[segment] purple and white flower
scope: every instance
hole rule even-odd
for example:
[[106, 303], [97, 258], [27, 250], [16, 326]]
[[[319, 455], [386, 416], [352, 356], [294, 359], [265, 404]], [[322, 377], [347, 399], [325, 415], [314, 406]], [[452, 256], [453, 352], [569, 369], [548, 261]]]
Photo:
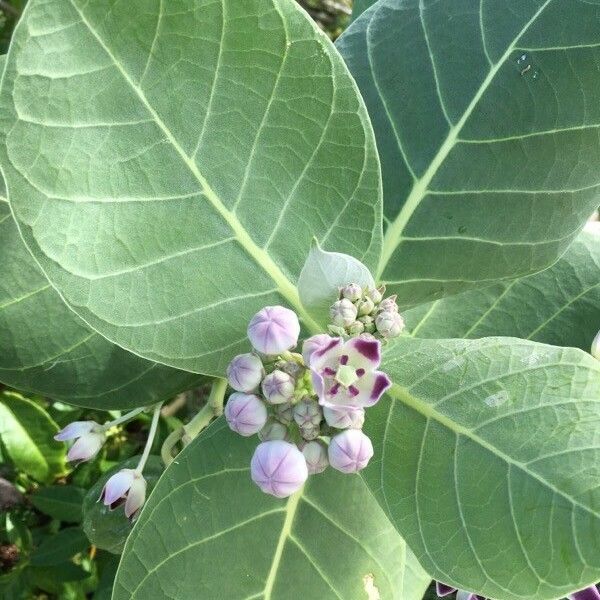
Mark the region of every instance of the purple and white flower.
[[247, 334], [252, 345], [257, 351], [267, 355], [278, 355], [296, 346], [300, 332], [300, 325], [297, 315], [290, 309], [281, 306], [263, 307], [251, 320], [248, 326]]
[[308, 468], [304, 456], [297, 447], [290, 443], [278, 440], [262, 442], [256, 449], [251, 461], [251, 478], [264, 492], [280, 498], [286, 498], [301, 488], [308, 476]]
[[237, 392], [231, 395], [225, 407], [224, 414], [230, 428], [241, 435], [247, 437], [259, 432], [266, 424], [268, 415], [266, 407], [259, 397], [253, 394], [246, 394]]
[[310, 365], [311, 356], [316, 351], [325, 349], [331, 343], [332, 337], [326, 334], [317, 334], [305, 340], [303, 344], [302, 351], [303, 360], [307, 366]]
[[309, 474], [317, 474], [323, 472], [328, 467], [329, 463], [327, 452], [327, 449], [323, 443], [319, 441], [309, 441], [301, 447], [302, 453], [306, 461]]
[[360, 429], [363, 427], [365, 418], [365, 412], [363, 408], [347, 407], [323, 407], [323, 413], [325, 420], [329, 426], [339, 429], [346, 429], [350, 428], [355, 429]]
[[262, 392], [267, 402], [271, 404], [282, 404], [289, 401], [294, 397], [295, 385], [295, 381], [293, 377], [287, 373], [281, 370], [275, 370], [266, 376], [262, 383]]
[[69, 424], [54, 436], [54, 440], [61, 441], [76, 440], [67, 453], [67, 461], [77, 463], [88, 461], [94, 458], [98, 453], [102, 447], [106, 439], [105, 428], [94, 421], [77, 421]]
[[377, 370], [381, 360], [381, 343], [371, 336], [361, 336], [344, 342], [341, 338], [330, 338], [329, 343], [311, 353], [310, 360], [313, 386], [319, 397], [320, 404], [327, 407], [336, 407], [340, 406], [361, 408], [374, 405], [391, 385], [389, 377], [384, 373]]
[[355, 473], [366, 467], [374, 453], [371, 441], [361, 430], [355, 429], [348, 429], [332, 438], [328, 450], [328, 454], [329, 462], [333, 468], [345, 473]]
[[252, 392], [259, 386], [264, 374], [264, 370], [262, 362], [259, 357], [251, 353], [238, 355], [233, 358], [227, 368], [227, 377], [229, 385], [235, 390], [239, 392]]
[[139, 471], [132, 469], [121, 469], [108, 480], [103, 489], [99, 499], [112, 510], [124, 503], [124, 512], [128, 519], [133, 520], [136, 518], [145, 501], [146, 491], [146, 480]]

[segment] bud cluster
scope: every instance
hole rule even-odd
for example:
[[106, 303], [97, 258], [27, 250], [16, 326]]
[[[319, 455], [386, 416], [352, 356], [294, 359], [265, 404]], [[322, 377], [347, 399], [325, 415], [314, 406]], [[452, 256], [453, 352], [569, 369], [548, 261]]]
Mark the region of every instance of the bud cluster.
[[300, 330], [298, 318], [294, 312], [284, 307], [277, 306], [263, 308], [253, 317], [248, 328], [248, 336], [254, 351], [234, 357], [227, 369], [227, 380], [233, 391], [226, 404], [224, 413], [230, 428], [244, 437], [258, 434], [260, 441], [251, 462], [251, 478], [265, 492], [278, 497], [286, 497], [300, 489], [309, 475], [321, 473], [329, 466], [345, 473], [354, 473], [365, 467], [374, 453], [371, 441], [362, 431], [366, 407], [375, 404], [391, 383], [386, 375], [376, 370], [380, 362], [381, 342], [371, 335], [364, 334], [349, 340], [324, 334], [316, 335], [304, 341], [301, 354], [292, 351], [297, 344]]
[[327, 330], [334, 335], [349, 337], [367, 333], [382, 339], [389, 339], [399, 336], [405, 326], [404, 321], [399, 312], [395, 294], [384, 299], [385, 285], [378, 288], [362, 287], [356, 283], [352, 283], [340, 288], [338, 300], [330, 308], [330, 316], [331, 322]]

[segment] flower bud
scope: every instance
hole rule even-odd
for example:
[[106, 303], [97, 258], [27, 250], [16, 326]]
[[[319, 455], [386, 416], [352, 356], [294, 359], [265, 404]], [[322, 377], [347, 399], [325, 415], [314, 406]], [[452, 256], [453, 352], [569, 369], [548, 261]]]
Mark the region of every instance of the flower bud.
[[383, 285], [380, 289], [370, 288], [366, 291], [366, 296], [372, 300], [374, 304], [378, 304], [382, 301], [383, 295], [384, 290], [385, 292], [385, 287]]
[[349, 299], [343, 299], [335, 302], [330, 309], [330, 317], [333, 324], [340, 327], [345, 327], [350, 325], [357, 319], [357, 308]]
[[252, 394], [248, 394], [236, 392], [230, 396], [225, 407], [224, 414], [230, 428], [241, 435], [247, 437], [259, 432], [265, 426], [267, 419], [267, 410], [265, 405], [258, 396]]
[[294, 407], [294, 419], [300, 428], [305, 425], [318, 426], [322, 420], [322, 410], [320, 406], [317, 402], [310, 400], [303, 400]]
[[93, 421], [77, 421], [69, 424], [55, 435], [54, 439], [58, 441], [76, 440], [67, 453], [67, 460], [70, 462], [79, 463], [91, 460], [96, 456], [102, 447], [106, 439], [104, 427]]
[[308, 441], [316, 440], [321, 434], [320, 425], [315, 425], [311, 423], [305, 423], [298, 427], [300, 432], [302, 439]]
[[600, 331], [599, 331], [592, 343], [591, 350], [591, 352], [592, 356], [599, 360], [600, 360]]
[[398, 306], [396, 300], [398, 296], [394, 295], [384, 299], [379, 305], [378, 308], [379, 312], [398, 312]]
[[308, 470], [306, 461], [303, 455], [297, 447], [288, 442], [277, 440], [262, 442], [256, 449], [251, 461], [251, 478], [264, 492], [280, 498], [287, 497], [301, 488], [308, 476]]
[[348, 299], [352, 302], [359, 300], [362, 296], [362, 289], [360, 285], [353, 283], [348, 285], [341, 289], [341, 294], [342, 298]]
[[354, 473], [359, 471], [366, 467], [373, 454], [373, 447], [371, 441], [361, 430], [355, 429], [347, 429], [332, 438], [329, 446], [328, 453], [329, 462], [333, 468], [345, 473]]
[[377, 315], [375, 322], [377, 330], [384, 338], [390, 338], [397, 337], [404, 330], [404, 320], [398, 312], [386, 311]]
[[356, 336], [359, 335], [365, 331], [365, 325], [360, 321], [356, 321], [350, 325], [347, 329], [348, 334], [352, 336]]
[[293, 406], [291, 402], [285, 402], [287, 403], [278, 404], [273, 407], [273, 412], [276, 419], [283, 424], [287, 425], [291, 423], [293, 419]]
[[[568, 600], [600, 600], [600, 593], [597, 588], [595, 584], [580, 591], [572, 593], [568, 596]], [[472, 600], [481, 600], [479, 597], [474, 595]]]
[[287, 402], [293, 398], [295, 389], [295, 381], [291, 375], [280, 370], [276, 370], [265, 377], [262, 383], [262, 391], [267, 402], [271, 404], [279, 404]]
[[332, 343], [333, 339], [332, 337], [326, 334], [317, 334], [305, 340], [302, 349], [302, 354], [305, 364], [309, 367], [312, 354], [316, 351], [325, 349]]
[[252, 353], [248, 353], [235, 356], [227, 368], [227, 378], [230, 386], [235, 390], [239, 392], [250, 392], [256, 389], [259, 385], [264, 375], [264, 370], [263, 365], [259, 357]]
[[281, 423], [272, 419], [269, 419], [266, 424], [258, 433], [258, 435], [261, 441], [278, 440], [287, 440], [289, 436], [287, 427]]
[[323, 407], [323, 412], [325, 420], [329, 426], [340, 429], [360, 429], [363, 427], [365, 416], [365, 410], [361, 408], [338, 406], [340, 407]]
[[375, 306], [373, 302], [370, 298], [365, 298], [358, 306], [358, 316], [364, 316], [369, 315], [374, 310]]
[[317, 474], [323, 472], [329, 464], [327, 454], [327, 450], [323, 443], [316, 441], [310, 441], [303, 445], [301, 449], [303, 455], [306, 461], [309, 474]]
[[140, 472], [132, 469], [121, 469], [107, 481], [102, 491], [99, 499], [112, 510], [124, 502], [125, 504], [125, 514], [129, 520], [134, 520], [145, 501], [146, 487], [146, 481]]
[[297, 315], [290, 309], [280, 306], [264, 307], [249, 322], [247, 333], [252, 346], [258, 351], [267, 355], [277, 355], [290, 349], [297, 344], [300, 331], [300, 325]]

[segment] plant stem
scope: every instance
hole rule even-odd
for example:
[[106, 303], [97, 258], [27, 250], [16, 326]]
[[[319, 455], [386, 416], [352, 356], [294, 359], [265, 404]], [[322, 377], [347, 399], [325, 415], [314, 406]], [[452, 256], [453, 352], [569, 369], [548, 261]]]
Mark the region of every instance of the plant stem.
[[151, 448], [155, 437], [158, 425], [162, 403], [158, 403], [155, 407], [149, 432], [145, 447], [141, 458], [136, 469], [137, 472], [141, 474], [145, 466], [150, 453]]
[[133, 410], [118, 418], [112, 421], [107, 422], [103, 426], [105, 431], [113, 427], [121, 424], [132, 419], [139, 414], [146, 410], [147, 407], [142, 407]]
[[220, 416], [223, 412], [224, 397], [227, 387], [227, 380], [223, 379], [216, 379], [213, 383], [207, 404], [210, 406], [215, 417]]
[[184, 445], [188, 444], [204, 429], [209, 425], [213, 418], [220, 416], [223, 412], [224, 397], [227, 387], [227, 380], [218, 378], [213, 382], [207, 403], [189, 423], [183, 427], [184, 433], [182, 437], [182, 441]]

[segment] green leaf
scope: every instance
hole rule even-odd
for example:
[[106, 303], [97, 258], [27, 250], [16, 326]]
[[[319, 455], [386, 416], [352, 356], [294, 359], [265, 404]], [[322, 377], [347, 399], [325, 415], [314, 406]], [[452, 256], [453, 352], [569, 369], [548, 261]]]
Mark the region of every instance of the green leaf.
[[374, 4], [376, 3], [376, 0], [354, 0], [352, 10], [352, 19], [355, 19]]
[[73, 485], [55, 485], [51, 486], [42, 487], [31, 496], [30, 500], [34, 507], [43, 513], [63, 522], [74, 523], [80, 522], [82, 518], [82, 502], [86, 491]]
[[6, 202], [0, 201], [0, 251], [3, 258], [0, 265], [0, 381], [13, 387], [79, 405], [105, 409], [138, 406], [163, 400], [199, 383], [198, 376], [151, 362], [134, 355], [112, 344], [93, 331], [67, 307], [45, 277], [23, 243]]
[[65, 445], [56, 441], [52, 438], [58, 431], [58, 427], [41, 407], [17, 394], [3, 391], [0, 395], [0, 440], [8, 455], [18, 470], [22, 471], [41, 482], [51, 481], [58, 475], [64, 473], [65, 467]]
[[365, 427], [375, 445], [375, 457], [363, 476], [427, 572], [435, 578], [486, 597], [537, 600], [555, 599], [600, 580], [600, 362], [577, 349], [560, 348], [509, 338], [488, 338], [480, 340], [417, 340], [404, 337], [386, 352], [383, 368], [395, 381], [388, 396], [369, 412]]
[[349, 283], [356, 283], [363, 286], [376, 287], [373, 278], [368, 268], [359, 261], [348, 255], [335, 252], [327, 252], [322, 250], [315, 240], [300, 274], [298, 282], [298, 291], [300, 299], [303, 305], [313, 318], [324, 327], [330, 322], [329, 309], [338, 297], [339, 288]]
[[599, 29], [581, 25], [598, 21], [598, 3], [585, 0], [441, 0], [430, 3], [416, 0], [381, 0], [354, 22], [337, 43], [366, 101], [375, 131], [382, 165], [386, 227], [379, 277], [406, 307], [475, 287], [530, 274], [548, 267], [565, 251], [598, 204], [600, 153], [598, 134], [600, 119]]
[[481, 290], [471, 291], [414, 308], [403, 314], [408, 326], [415, 337], [430, 338], [477, 338], [496, 335], [508, 335], [556, 345], [578, 347], [589, 353], [592, 341], [600, 325], [600, 224], [590, 224], [589, 230], [584, 231], [558, 262], [546, 271], [507, 283], [496, 284]]
[[46, 536], [30, 556], [30, 564], [34, 566], [55, 566], [67, 561], [75, 555], [87, 549], [89, 545], [88, 539], [81, 528], [77, 527], [70, 527], [61, 530], [57, 533], [52, 535]]
[[145, 598], [158, 588], [164, 596], [182, 600], [202, 598], [297, 598], [299, 590], [305, 599], [339, 598], [345, 600], [366, 599], [365, 587], [371, 583], [378, 589], [381, 598], [402, 600], [402, 570], [405, 545], [387, 520], [360, 478], [347, 476], [331, 471], [311, 478], [303, 490], [285, 501], [263, 494], [250, 480], [249, 463], [257, 440], [240, 437], [229, 431], [221, 420], [208, 429], [179, 455], [162, 477], [144, 509], [126, 545], [113, 593], [113, 600]]
[[300, 304], [295, 284], [314, 235], [323, 246], [356, 256], [370, 267], [378, 261], [381, 237], [381, 201], [378, 157], [367, 113], [355, 85], [337, 51], [294, 1], [286, 0], [180, 0], [176, 3], [140, 0], [117, 3], [111, 0], [30, 0], [14, 33], [1, 88], [3, 128], [8, 131], [6, 156], [2, 158], [10, 200], [22, 234], [32, 253], [71, 307], [96, 330], [115, 343], [149, 359], [193, 371], [221, 376], [231, 355], [247, 348], [245, 330], [249, 318], [263, 305], [287, 303], [297, 310], [310, 327], [317, 328]]

